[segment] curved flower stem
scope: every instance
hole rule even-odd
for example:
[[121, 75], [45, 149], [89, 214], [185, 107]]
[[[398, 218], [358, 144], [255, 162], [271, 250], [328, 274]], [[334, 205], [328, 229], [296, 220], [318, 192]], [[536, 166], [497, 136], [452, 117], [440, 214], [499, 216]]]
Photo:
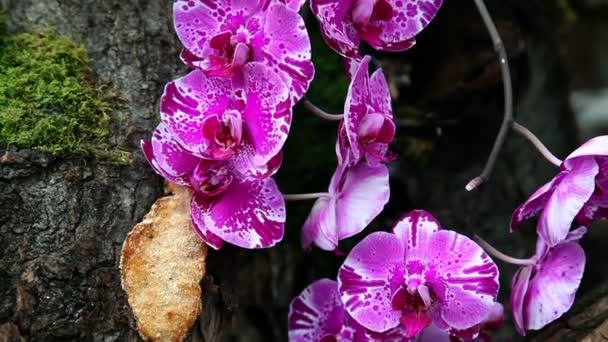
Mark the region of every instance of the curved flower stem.
[[499, 153], [506, 139], [513, 117], [513, 106], [511, 76], [506, 52], [503, 43], [483, 0], [474, 0], [479, 12], [492, 39], [494, 48], [499, 58], [503, 82], [504, 98], [504, 114], [502, 123], [493, 147], [482, 173], [469, 182], [465, 187], [467, 191], [471, 191], [489, 179], [497, 159]]
[[283, 196], [286, 201], [294, 201], [303, 200], [316, 199], [321, 197], [325, 197], [329, 196], [329, 193], [319, 192], [321, 193], [312, 193], [292, 194], [284, 194]]
[[309, 111], [321, 118], [326, 120], [337, 121], [341, 120], [344, 116], [343, 114], [331, 114], [326, 112], [319, 108], [307, 99], [303, 99], [302, 103]]
[[533, 144], [540, 153], [550, 162], [556, 166], [560, 167], [562, 161], [550, 152], [548, 148], [542, 143], [538, 137], [537, 137], [530, 131], [524, 126], [514, 121], [513, 120], [512, 125], [513, 130], [520, 134]]
[[493, 256], [498, 259], [511, 264], [518, 265], [527, 266], [532, 265], [536, 263], [535, 257], [530, 258], [526, 259], [515, 258], [507, 255], [499, 251], [477, 235], [475, 235], [474, 238], [477, 243], [489, 254]]

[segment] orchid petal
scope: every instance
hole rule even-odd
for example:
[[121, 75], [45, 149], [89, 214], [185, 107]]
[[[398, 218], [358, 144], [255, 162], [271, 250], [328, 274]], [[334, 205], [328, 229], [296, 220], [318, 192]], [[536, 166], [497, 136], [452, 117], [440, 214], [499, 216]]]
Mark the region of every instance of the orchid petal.
[[453, 329], [464, 330], [483, 322], [492, 308], [499, 290], [498, 271], [497, 267], [484, 251], [474, 242], [467, 237], [453, 231], [441, 230], [432, 234], [428, 245], [419, 247], [426, 248], [429, 259], [413, 259], [406, 252], [406, 270], [416, 276], [415, 272], [410, 272], [410, 265], [414, 266], [420, 261], [428, 266], [424, 275], [428, 286], [432, 289], [441, 304], [441, 315], [444, 321]]
[[219, 78], [208, 78], [202, 71], [196, 70], [185, 76], [167, 84], [161, 99], [161, 117], [162, 121], [176, 141], [188, 151], [204, 156], [204, 152], [209, 143], [202, 133], [202, 126], [205, 119], [212, 115], [221, 115], [228, 107], [230, 99], [230, 82]]
[[512, 314], [516, 329], [521, 335], [525, 335], [524, 310], [524, 301], [529, 285], [531, 273], [531, 269], [530, 265], [525, 267], [521, 267], [515, 274], [512, 281], [510, 299]]
[[[252, 14], [260, 11], [265, 1], [259, 0], [225, 0], [203, 1], [177, 0], [173, 6], [173, 14], [175, 29], [178, 37], [186, 49], [197, 56], [205, 56], [204, 50], [210, 39], [220, 33], [230, 28], [231, 21], [238, 20], [242, 20]], [[231, 16], [234, 12], [239, 14]]]
[[284, 232], [285, 214], [285, 202], [273, 179], [269, 178], [260, 180], [256, 179], [235, 179], [225, 192], [213, 197], [204, 198], [200, 196], [194, 197], [192, 208], [192, 216], [199, 226], [203, 226], [226, 242], [245, 248], [265, 248], [270, 247], [282, 240]]
[[364, 163], [359, 163], [345, 171], [336, 200], [336, 211], [337, 233], [339, 241], [355, 235], [360, 232], [382, 211], [390, 196], [389, 179], [389, 175], [388, 168], [384, 165], [379, 165], [375, 167], [370, 167]]
[[354, 0], [311, 0], [310, 5], [311, 10], [321, 24], [321, 32], [324, 39], [329, 46], [344, 57], [352, 57], [357, 56], [360, 42], [358, 34], [353, 24], [350, 20], [351, 10]]
[[[199, 220], [192, 216], [192, 222], [195, 233], [209, 246], [216, 250], [218, 250], [223, 247], [224, 241], [218, 236], [209, 231], [203, 223]], [[195, 201], [194, 197], [201, 196], [195, 192], [191, 201], [191, 209], [195, 205]], [[204, 201], [204, 198], [197, 199]]]
[[427, 260], [429, 259], [427, 246], [429, 246], [432, 238], [432, 234], [440, 230], [441, 226], [438, 220], [428, 212], [423, 210], [414, 210], [407, 213], [404, 217], [399, 220], [393, 229], [393, 233], [400, 239], [406, 251], [406, 259]]
[[302, 248], [305, 250], [310, 250], [313, 243], [323, 250], [334, 251], [338, 244], [338, 239], [336, 231], [335, 200], [327, 197], [320, 197], [315, 203], [309, 215], [302, 228], [301, 237]]
[[573, 159], [580, 157], [586, 157], [599, 156], [608, 157], [608, 134], [603, 136], [599, 136], [591, 139], [582, 145], [574, 151], [565, 159], [563, 164], [566, 169], [571, 169]]
[[560, 174], [534, 192], [524, 203], [517, 207], [512, 215], [510, 226], [511, 231], [518, 229], [521, 224], [525, 221], [536, 215], [541, 211], [542, 211], [553, 192], [555, 188], [561, 181], [566, 174], [566, 172], [560, 172]]
[[403, 257], [404, 247], [398, 238], [393, 234], [382, 232], [376, 232], [369, 235], [353, 248], [341, 267], [338, 274], [339, 291], [347, 312], [362, 326], [376, 332], [384, 332], [398, 325], [402, 316], [401, 311], [392, 309], [392, 294], [396, 292], [402, 281], [404, 272]]
[[278, 3], [270, 6], [266, 14], [266, 19], [263, 26], [263, 30], [253, 39], [252, 44], [254, 48], [254, 60], [263, 61], [265, 65], [272, 67], [286, 85], [291, 95], [292, 105], [300, 100], [309, 87], [314, 75], [314, 66], [311, 60], [311, 43], [302, 18], [297, 12], [282, 4]]
[[359, 144], [359, 130], [361, 122], [367, 113], [368, 109], [368, 104], [370, 100], [368, 67], [371, 60], [371, 56], [365, 56], [362, 60], [356, 73], [349, 86], [345, 103], [344, 114], [344, 126], [349, 145], [355, 159], [353, 162], [360, 160], [363, 156], [363, 152]]
[[565, 242], [558, 245], [549, 252], [539, 265], [537, 272], [530, 281], [524, 302], [523, 316], [526, 329], [537, 330], [560, 317], [564, 313], [569, 310], [572, 305], [583, 275], [585, 263], [585, 255], [583, 250], [577, 243]]
[[[365, 39], [371, 46], [378, 50], [395, 51], [400, 51], [413, 45], [409, 40], [413, 38], [426, 27], [437, 13], [442, 3], [442, 0], [388, 0], [392, 8], [393, 14], [391, 20], [379, 20], [371, 22], [365, 29], [370, 30], [376, 29], [379, 33], [377, 35], [377, 39]], [[409, 45], [403, 44], [408, 41]]]
[[595, 185], [595, 177], [599, 170], [597, 164], [593, 158], [578, 158], [571, 161], [572, 168], [556, 187], [553, 193], [547, 202], [539, 220], [537, 231], [549, 246], [554, 246], [565, 238], [575, 217], [583, 207], [594, 191]]
[[308, 342], [319, 341], [326, 335], [336, 335], [340, 332], [345, 320], [345, 313], [340, 298], [337, 282], [329, 279], [321, 279], [308, 286], [300, 295], [293, 299], [290, 304], [288, 318], [289, 341], [296, 342]]
[[389, 86], [382, 69], [377, 69], [372, 75], [369, 80], [370, 93], [374, 95], [371, 97], [371, 101], [372, 107], [376, 112], [384, 115], [389, 118], [393, 117], [391, 101], [392, 101], [390, 90]]

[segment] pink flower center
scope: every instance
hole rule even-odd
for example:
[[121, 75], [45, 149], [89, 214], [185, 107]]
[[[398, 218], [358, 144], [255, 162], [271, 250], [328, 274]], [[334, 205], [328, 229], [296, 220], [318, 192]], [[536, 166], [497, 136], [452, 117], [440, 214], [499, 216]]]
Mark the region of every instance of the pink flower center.
[[194, 171], [190, 178], [190, 182], [195, 191], [201, 194], [209, 197], [214, 196], [222, 192], [232, 183], [233, 175], [230, 169], [224, 164], [206, 160], [201, 160], [201, 161]]
[[383, 21], [389, 21], [393, 16], [393, 8], [387, 0], [355, 0], [355, 1], [351, 10], [351, 15], [356, 28], [360, 30], [366, 30], [367, 25], [372, 21], [380, 20]]
[[207, 151], [211, 158], [219, 160], [229, 159], [234, 154], [242, 139], [242, 122], [240, 114], [238, 111], [230, 109], [225, 112], [220, 116], [217, 115], [211, 116], [205, 120], [202, 126], [202, 135], [211, 143]]
[[413, 338], [419, 335], [422, 330], [429, 325], [432, 321], [427, 313], [434, 301], [434, 295], [430, 289], [424, 285], [418, 285], [415, 287], [407, 286], [403, 286], [396, 291], [392, 299], [392, 305], [393, 309], [402, 311], [401, 323], [406, 330], [406, 334], [408, 338]]
[[223, 77], [231, 77], [235, 69], [245, 64], [251, 60], [251, 49], [250, 42], [252, 38], [259, 31], [260, 27], [258, 20], [252, 18], [245, 24], [240, 25], [236, 28], [229, 28], [228, 30], [218, 34], [210, 39], [209, 45], [215, 52], [210, 56], [205, 68], [209, 75]]

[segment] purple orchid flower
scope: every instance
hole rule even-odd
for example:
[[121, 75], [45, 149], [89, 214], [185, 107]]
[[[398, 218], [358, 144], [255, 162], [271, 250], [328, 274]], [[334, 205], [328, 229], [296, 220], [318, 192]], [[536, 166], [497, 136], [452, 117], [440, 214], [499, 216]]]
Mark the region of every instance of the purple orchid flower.
[[301, 236], [302, 245], [305, 250], [309, 250], [313, 243], [322, 249], [331, 251], [336, 249], [339, 241], [358, 234], [382, 211], [390, 196], [389, 179], [389, 172], [385, 165], [370, 166], [365, 163], [360, 163], [349, 168], [344, 164], [339, 164], [331, 180], [328, 196], [318, 198], [303, 226]]
[[177, 143], [192, 154], [204, 159], [232, 161], [233, 167], [241, 173], [255, 176], [267, 173], [267, 165], [279, 152], [286, 140], [290, 127], [292, 110], [287, 89], [278, 77], [258, 62], [246, 64], [243, 68], [245, 78], [241, 81], [208, 77], [198, 69], [183, 77], [167, 84], [160, 104], [162, 121]]
[[203, 1], [177, 0], [173, 7], [175, 28], [178, 36], [185, 48], [182, 54], [183, 61], [190, 66], [204, 70], [209, 76], [232, 77], [242, 66], [254, 61], [260, 62], [270, 70], [278, 74], [289, 90], [292, 103], [296, 103], [306, 93], [314, 74], [314, 67], [311, 61], [311, 49], [310, 40], [303, 20], [298, 12], [304, 0], [223, 0]]
[[284, 234], [285, 212], [285, 205], [282, 195], [273, 179], [269, 177], [278, 169], [281, 159], [280, 153], [270, 160], [267, 166], [267, 172], [262, 179], [244, 175], [234, 168], [234, 164], [228, 161], [203, 159], [183, 149], [173, 138], [166, 126], [161, 123], [154, 132], [151, 141], [142, 141], [142, 149], [146, 158], [154, 170], [169, 181], [192, 189], [191, 212], [193, 226], [198, 235], [210, 246], [215, 249], [221, 248], [225, 241], [244, 248], [263, 248], [270, 247], [282, 240]]
[[350, 342], [366, 342], [371, 340], [366, 337], [366, 330], [345, 313], [338, 289], [337, 281], [326, 279], [321, 279], [308, 286], [301, 294], [292, 300], [289, 310], [288, 322], [289, 340], [293, 342], [335, 342], [339, 341]]
[[391, 96], [387, 82], [381, 69], [376, 70], [370, 78], [368, 72], [369, 64], [371, 60], [371, 56], [365, 56], [359, 64], [351, 82], [348, 91], [344, 111], [344, 119], [340, 126], [336, 148], [339, 162], [351, 165], [365, 159], [371, 167], [383, 162], [393, 161], [394, 157], [388, 150], [388, 144], [393, 140], [395, 133], [391, 103]]
[[388, 51], [402, 51], [412, 47], [415, 43], [414, 37], [425, 27], [426, 27], [438, 11], [443, 1], [441, 0], [311, 0], [310, 6], [312, 11], [320, 22], [322, 35], [329, 46], [344, 57], [354, 57], [358, 55], [360, 42], [364, 41], [377, 50]]
[[340, 293], [347, 312], [361, 325], [371, 331], [384, 332], [403, 324], [407, 337], [414, 338], [432, 322], [442, 330], [465, 330], [477, 326], [487, 318], [494, 305], [499, 287], [497, 267], [484, 251], [472, 240], [455, 232], [441, 229], [439, 222], [427, 211], [417, 210], [409, 213], [395, 226], [392, 233], [380, 232], [372, 233], [354, 247], [339, 270], [338, 279]]
[[[461, 334], [453, 335], [439, 328], [435, 324], [431, 324], [422, 331], [416, 339], [407, 338], [407, 329], [400, 325], [383, 333], [374, 332], [366, 329], [355, 321], [346, 311], [341, 301], [337, 282], [329, 279], [321, 279], [310, 285], [290, 303], [288, 321], [289, 341], [294, 342], [399, 342], [405, 341], [422, 342], [449, 342], [461, 340], [480, 342], [490, 342], [491, 339], [487, 332], [497, 330], [503, 325], [503, 307], [500, 303], [496, 302], [481, 326], [482, 333], [477, 336], [470, 334], [465, 337]], [[478, 333], [480, 328], [476, 326]]]
[[511, 294], [510, 298], [515, 325], [518, 332], [524, 336], [526, 330], [538, 330], [555, 320], [570, 309], [581, 281], [585, 265], [585, 254], [577, 241], [587, 232], [584, 226], [570, 232], [563, 241], [552, 247], [545, 243], [541, 237], [537, 240], [536, 263], [533, 265], [521, 267], [513, 277]]
[[549, 246], [555, 246], [565, 238], [575, 218], [579, 224], [586, 224], [593, 220], [604, 219], [608, 218], [608, 136], [600, 136], [590, 140], [569, 155], [561, 164], [559, 174], [529, 197], [527, 201], [518, 207], [513, 214], [511, 222], [511, 230], [517, 229], [522, 222], [541, 213], [537, 227], [537, 232]]

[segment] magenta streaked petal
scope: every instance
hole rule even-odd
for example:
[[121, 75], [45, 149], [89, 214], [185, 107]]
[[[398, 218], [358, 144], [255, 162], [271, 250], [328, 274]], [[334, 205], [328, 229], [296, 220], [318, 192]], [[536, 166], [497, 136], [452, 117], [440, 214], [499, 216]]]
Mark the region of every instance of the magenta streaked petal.
[[305, 250], [310, 250], [313, 244], [324, 250], [331, 251], [335, 250], [338, 244], [338, 238], [336, 230], [335, 201], [334, 199], [327, 197], [320, 197], [315, 203], [307, 219], [303, 225], [301, 233], [301, 238], [302, 248]]
[[404, 268], [403, 262], [404, 254], [404, 247], [398, 238], [393, 234], [382, 232], [376, 232], [369, 235], [353, 248], [340, 268], [338, 275], [339, 291], [347, 312], [362, 326], [376, 332], [383, 332], [397, 326], [401, 317], [401, 311], [392, 309], [392, 296], [400, 286], [403, 280]]
[[362, 60], [354, 77], [349, 86], [345, 102], [344, 115], [344, 126], [349, 146], [355, 159], [353, 162], [360, 160], [363, 156], [363, 152], [359, 143], [359, 131], [361, 122], [366, 115], [368, 110], [368, 103], [370, 102], [368, 66], [371, 60], [371, 56], [365, 56]]
[[585, 255], [583, 250], [576, 242], [564, 242], [549, 251], [545, 258], [539, 264], [537, 272], [530, 281], [524, 302], [523, 316], [526, 329], [537, 330], [555, 320], [571, 308], [581, 281], [585, 265]]
[[393, 229], [393, 233], [401, 240], [406, 252], [407, 259], [427, 260], [427, 246], [429, 246], [432, 238], [432, 234], [440, 230], [441, 226], [438, 220], [428, 212], [423, 210], [414, 210], [409, 212], [397, 222]]
[[[427, 270], [425, 274], [427, 284], [436, 295], [441, 304], [441, 315], [444, 321], [452, 328], [458, 330], [465, 330], [484, 321], [492, 309], [499, 289], [498, 272], [497, 267], [484, 251], [472, 240], [453, 231], [442, 230], [432, 233], [428, 246], [421, 245], [419, 249], [426, 247], [426, 251], [418, 254], [426, 253]], [[414, 264], [418, 260], [424, 263], [425, 259], [412, 259], [406, 252], [406, 269], [409, 269], [408, 264]]]
[[292, 300], [289, 309], [288, 322], [289, 340], [293, 342], [308, 342], [321, 341], [322, 337], [329, 335], [336, 335], [340, 332], [345, 320], [345, 313], [339, 295], [337, 282], [329, 279], [321, 279], [308, 286], [301, 294]]
[[362, 58], [361, 56], [354, 56], [356, 57], [349, 58], [345, 57], [343, 59], [349, 80], [353, 80], [352, 79], [356, 73], [361, 62]]
[[542, 211], [553, 192], [555, 188], [561, 181], [566, 174], [566, 172], [561, 172], [550, 181], [535, 191], [524, 203], [517, 207], [512, 215], [510, 226], [511, 231], [517, 230], [523, 222], [535, 216]]
[[593, 193], [595, 188], [595, 177], [599, 170], [598, 166], [593, 158], [581, 158], [571, 159], [571, 169], [568, 173], [555, 188], [544, 209], [540, 217], [537, 229], [538, 233], [545, 241], [550, 246], [554, 246], [565, 238], [570, 228], [575, 217], [580, 211]]
[[285, 214], [285, 202], [273, 179], [269, 178], [261, 180], [255, 179], [239, 179], [235, 178], [225, 192], [213, 197], [204, 198], [197, 196], [193, 202], [192, 209], [192, 215], [195, 220], [226, 242], [245, 248], [265, 248], [270, 247], [282, 240], [284, 232]]
[[320, 22], [322, 35], [327, 44], [338, 53], [345, 57], [353, 57], [357, 55], [360, 42], [358, 34], [351, 20], [351, 9], [355, 0], [312, 0], [310, 3], [311, 10]]
[[[223, 247], [224, 241], [219, 237], [208, 230], [202, 221], [199, 221], [199, 216], [192, 215], [192, 222], [195, 233], [209, 246], [216, 250], [218, 250]], [[195, 201], [194, 197], [202, 195], [194, 193], [191, 202], [191, 209], [195, 205]], [[207, 199], [202, 196], [199, 200], [205, 201]]]
[[374, 94], [371, 99], [372, 108], [378, 113], [380, 113], [390, 118], [393, 116], [391, 103], [392, 99], [389, 86], [382, 69], [377, 69], [372, 75], [369, 80], [370, 93]]
[[521, 267], [515, 274], [512, 281], [510, 297], [511, 310], [516, 330], [522, 335], [525, 335], [525, 328], [523, 312], [524, 312], [524, 301], [528, 288], [532, 269], [529, 265], [525, 267]]
[[285, 4], [291, 9], [296, 12], [300, 11], [301, 8], [304, 4], [306, 0], [276, 0], [278, 1]]
[[570, 169], [572, 167], [571, 163], [573, 159], [580, 157], [584, 157], [599, 156], [608, 157], [608, 134], [603, 136], [599, 136], [591, 139], [582, 145], [574, 151], [565, 159], [563, 164], [566, 169]]
[[339, 240], [345, 239], [354, 235], [362, 231], [382, 211], [390, 196], [389, 179], [389, 175], [388, 168], [384, 165], [379, 165], [372, 168], [365, 163], [360, 163], [347, 169], [341, 182], [341, 188], [336, 199], [336, 211], [337, 233]]
[[352, 21], [357, 25], [365, 25], [369, 22], [371, 17], [374, 10], [374, 1], [364, 0], [355, 0], [353, 6], [351, 10]]
[[307, 92], [314, 75], [314, 66], [311, 60], [311, 43], [302, 18], [297, 12], [280, 3], [271, 4], [267, 11], [263, 29], [252, 41], [254, 56], [254, 60], [261, 61], [279, 75], [288, 88], [293, 105]]
[[161, 99], [161, 117], [162, 121], [176, 141], [188, 151], [204, 156], [204, 152], [209, 143], [202, 134], [203, 123], [206, 118], [213, 115], [221, 115], [228, 107], [230, 99], [231, 85], [229, 81], [217, 78], [209, 78], [201, 70], [194, 70], [185, 76], [167, 84]]
[[291, 122], [291, 107], [288, 90], [277, 75], [264, 65], [257, 62], [251, 62], [244, 66], [246, 99], [246, 106], [242, 114], [242, 116], [251, 150], [244, 140], [241, 152], [248, 154], [254, 166], [264, 166], [281, 150], [287, 138]]
[[391, 20], [380, 20], [372, 21], [365, 29], [372, 31], [376, 28], [379, 32], [377, 39], [366, 39], [367, 42], [375, 48], [379, 50], [398, 51], [403, 48], [411, 47], [411, 41], [408, 46], [403, 43], [413, 38], [425, 28], [437, 13], [442, 3], [442, 0], [389, 0], [393, 13]]

